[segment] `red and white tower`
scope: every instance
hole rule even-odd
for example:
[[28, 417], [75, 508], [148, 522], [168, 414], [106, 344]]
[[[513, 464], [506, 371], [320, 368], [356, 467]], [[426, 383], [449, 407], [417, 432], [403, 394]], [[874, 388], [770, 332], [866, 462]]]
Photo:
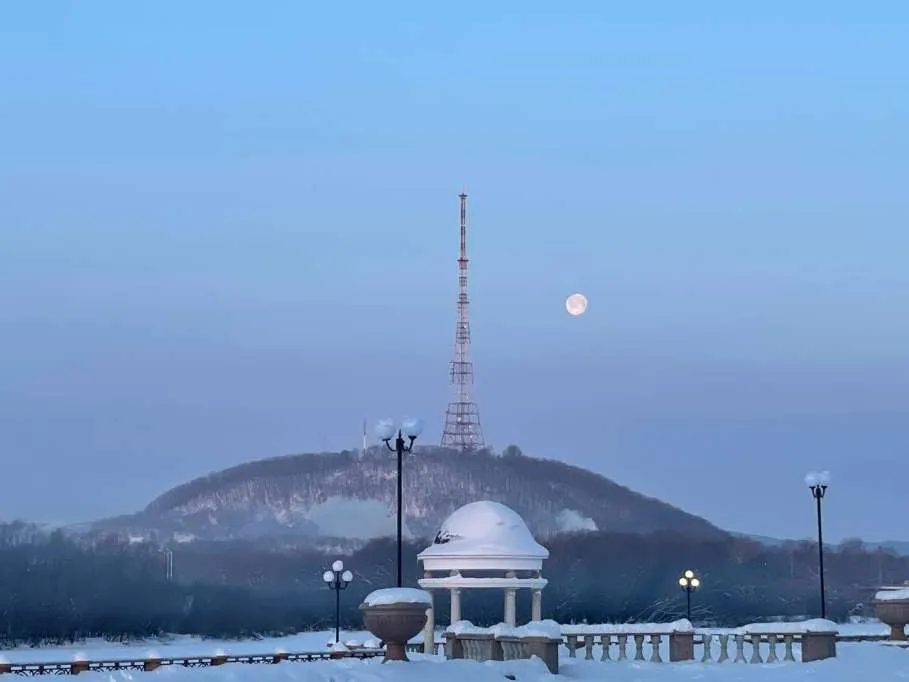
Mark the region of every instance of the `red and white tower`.
[[466, 451], [474, 450], [485, 446], [477, 405], [472, 398], [472, 388], [474, 376], [473, 365], [470, 354], [470, 339], [467, 244], [467, 195], [463, 193], [459, 195], [460, 201], [460, 255], [458, 261], [459, 276], [458, 281], [457, 317], [453, 359], [450, 365], [450, 378], [453, 396], [447, 407], [441, 443], [442, 447]]

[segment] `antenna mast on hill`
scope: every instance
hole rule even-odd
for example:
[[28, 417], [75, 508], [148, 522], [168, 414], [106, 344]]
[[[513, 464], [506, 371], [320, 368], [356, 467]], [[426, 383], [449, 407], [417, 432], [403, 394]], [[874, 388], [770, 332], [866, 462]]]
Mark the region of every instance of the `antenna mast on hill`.
[[462, 451], [469, 451], [484, 447], [485, 443], [479, 417], [478, 405], [472, 400], [471, 391], [474, 375], [470, 352], [470, 340], [467, 243], [467, 195], [463, 193], [459, 194], [460, 205], [460, 255], [458, 261], [459, 276], [458, 281], [457, 317], [453, 360], [450, 365], [450, 378], [453, 396], [447, 407], [441, 443], [442, 447], [456, 449]]

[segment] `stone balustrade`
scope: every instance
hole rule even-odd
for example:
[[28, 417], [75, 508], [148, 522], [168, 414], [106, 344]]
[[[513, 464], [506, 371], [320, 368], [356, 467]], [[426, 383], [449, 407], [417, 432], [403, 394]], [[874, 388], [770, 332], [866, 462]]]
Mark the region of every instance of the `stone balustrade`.
[[803, 663], [836, 656], [836, 633], [796, 633], [790, 632], [750, 634], [740, 633], [657, 633], [637, 632], [626, 634], [602, 634], [568, 635], [564, 638], [569, 657], [576, 658], [580, 650], [585, 660], [595, 660], [594, 649], [598, 652], [600, 661], [647, 661], [655, 663], [664, 663], [663, 643], [668, 641], [668, 658], [670, 662], [697, 660], [703, 663], [730, 661], [734, 663], [770, 663], [796, 661], [796, 647]]
[[[666, 624], [642, 624], [591, 626], [563, 626], [563, 634], [569, 657], [576, 658], [581, 650], [586, 660], [596, 659], [593, 648], [597, 649], [599, 661], [626, 660], [662, 662], [666, 656], [670, 662], [690, 660], [721, 663], [726, 662], [770, 663], [800, 660], [806, 662], [835, 657], [838, 634], [835, 623], [824, 620], [814, 620], [801, 623], [766, 623], [749, 625], [730, 631], [695, 630], [687, 620]], [[665, 651], [660, 651], [664, 643], [668, 645]]]
[[445, 633], [445, 649], [446, 659], [467, 659], [480, 662], [491, 661], [503, 661], [529, 659], [535, 656], [541, 659], [552, 674], [557, 674], [559, 666], [559, 651], [563, 641], [558, 624], [551, 621], [546, 621], [521, 627], [513, 627], [501, 624], [492, 628], [478, 628], [467, 622], [457, 623]]
[[704, 663], [760, 663], [809, 662], [835, 657], [838, 632], [830, 621], [811, 621], [801, 624], [757, 624], [730, 631], [695, 631], [687, 621], [662, 625], [558, 626], [550, 620], [518, 628], [501, 625], [490, 628], [477, 628], [466, 622], [456, 624], [445, 633], [447, 658], [464, 658], [479, 661], [502, 661], [539, 656], [554, 673], [558, 668], [558, 652], [561, 643], [567, 649], [568, 657], [607, 662], [642, 661], [654, 663], [693, 661]]

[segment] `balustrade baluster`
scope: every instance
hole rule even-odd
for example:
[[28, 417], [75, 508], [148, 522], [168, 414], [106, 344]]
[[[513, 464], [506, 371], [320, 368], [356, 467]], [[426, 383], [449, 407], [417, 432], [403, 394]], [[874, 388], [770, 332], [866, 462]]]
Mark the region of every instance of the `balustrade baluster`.
[[649, 662], [656, 663], [663, 663], [660, 655], [660, 649], [661, 635], [657, 634], [651, 634], [649, 639], [652, 649], [651, 657]]
[[728, 649], [729, 634], [719, 634], [719, 646], [720, 650], [718, 658], [718, 663], [726, 662], [729, 658]]
[[790, 662], [794, 662], [795, 658], [793, 652], [793, 642], [794, 638], [792, 634], [784, 634], [784, 661]]
[[642, 634], [633, 634], [636, 651], [634, 661], [641, 661], [646, 660], [643, 653], [644, 635]]
[[779, 661], [777, 654], [776, 648], [777, 640], [777, 636], [773, 634], [768, 635], [769, 651], [767, 659], [767, 663], [775, 663]]
[[569, 652], [569, 658], [576, 658], [576, 651], [578, 643], [578, 637], [574, 635], [569, 635], [567, 639], [567, 645]]
[[611, 661], [610, 654], [611, 635], [605, 634], [600, 636], [600, 641], [602, 649], [601, 661]]
[[746, 662], [747, 660], [744, 654], [744, 647], [745, 639], [744, 635], [740, 634], [736, 634], [735, 639], [736, 655], [733, 663]]
[[594, 637], [591, 635], [584, 635], [585, 656], [585, 660], [594, 660], [593, 651]]
[[712, 659], [711, 648], [712, 634], [707, 633], [702, 636], [702, 639], [704, 650], [701, 662], [710, 662]]
[[760, 651], [761, 635], [753, 634], [750, 636], [750, 640], [752, 647], [752, 655], [749, 662], [753, 664], [763, 663]]
[[626, 651], [628, 636], [625, 634], [621, 634], [617, 636], [618, 652], [618, 656], [617, 660], [620, 661], [627, 660], [627, 649]]

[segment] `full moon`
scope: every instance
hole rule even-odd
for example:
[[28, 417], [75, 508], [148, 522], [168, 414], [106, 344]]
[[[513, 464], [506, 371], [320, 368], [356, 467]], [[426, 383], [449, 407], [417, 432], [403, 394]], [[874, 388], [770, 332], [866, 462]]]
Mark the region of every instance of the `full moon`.
[[578, 316], [584, 314], [588, 307], [588, 302], [586, 297], [580, 293], [574, 293], [567, 298], [565, 302], [565, 307], [568, 313], [574, 316]]

